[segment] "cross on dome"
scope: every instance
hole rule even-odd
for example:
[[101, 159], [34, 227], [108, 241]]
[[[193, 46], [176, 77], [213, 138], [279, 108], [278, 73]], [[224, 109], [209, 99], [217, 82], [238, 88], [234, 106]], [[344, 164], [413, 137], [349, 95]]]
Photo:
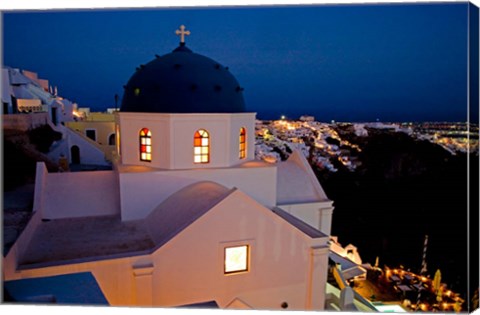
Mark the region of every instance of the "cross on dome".
[[175, 33], [178, 36], [180, 36], [180, 43], [184, 44], [185, 42], [185, 35], [189, 36], [191, 34], [189, 30], [185, 30], [185, 26], [183, 25], [181, 25], [179, 30], [176, 30]]

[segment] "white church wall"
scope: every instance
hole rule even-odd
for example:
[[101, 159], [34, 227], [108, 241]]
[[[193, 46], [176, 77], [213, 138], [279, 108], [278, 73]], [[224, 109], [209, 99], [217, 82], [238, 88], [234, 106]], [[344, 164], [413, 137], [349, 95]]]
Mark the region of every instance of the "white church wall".
[[[154, 304], [172, 306], [215, 300], [221, 307], [225, 307], [236, 297], [255, 308], [280, 309], [283, 302], [287, 302], [290, 309], [304, 309], [309, 305], [318, 309], [322, 309], [321, 304], [310, 302], [309, 297], [322, 302], [325, 297], [324, 283], [327, 272], [326, 264], [328, 248], [326, 244], [327, 239], [313, 240], [275, 214], [260, 205], [243, 193], [237, 190], [187, 228], [154, 254], [155, 271], [153, 276]], [[249, 271], [236, 274], [224, 275], [224, 248], [229, 246], [246, 245], [250, 246]], [[324, 245], [323, 259], [316, 259], [312, 265], [311, 247], [315, 240]], [[323, 269], [320, 273], [312, 274], [311, 269], [316, 271]]]
[[[253, 160], [255, 157], [255, 113], [247, 113], [243, 114], [238, 114], [232, 115], [230, 132], [229, 136], [230, 140], [229, 153], [229, 165], [235, 165], [243, 162], [249, 160]], [[246, 128], [246, 158], [242, 159], [239, 158], [239, 140], [240, 128]]]
[[[118, 123], [120, 135], [121, 147], [120, 145], [122, 163], [129, 165], [143, 165], [151, 167], [164, 168], [168, 168], [171, 163], [170, 155], [168, 154], [170, 145], [170, 118], [168, 114], [134, 113], [118, 113], [116, 117]], [[147, 128], [151, 131], [152, 151], [152, 162], [140, 161], [139, 144], [139, 133], [143, 128]], [[192, 139], [190, 143], [193, 143], [193, 137]]]
[[[220, 167], [225, 167], [229, 166], [228, 159], [228, 155], [229, 141], [227, 133], [230, 129], [230, 114], [213, 114], [205, 115], [183, 114], [181, 115], [175, 115], [172, 119], [172, 146], [170, 147], [172, 160], [172, 169], [179, 169], [201, 168]], [[209, 133], [210, 149], [210, 162], [205, 164], [198, 164], [194, 163], [194, 147], [193, 145], [195, 132], [201, 129], [205, 130]]]
[[[147, 260], [151, 260], [151, 254], [141, 254], [141, 255], [126, 257], [87, 261], [85, 259], [58, 265], [41, 265], [31, 268], [25, 268], [17, 271], [8, 269], [5, 270], [5, 281], [60, 275], [84, 272], [91, 272], [108, 302], [110, 306], [131, 306], [136, 305], [137, 298], [137, 294], [142, 294], [142, 289], [135, 286], [135, 279], [134, 270], [139, 261]], [[11, 259], [10, 251], [6, 259]], [[9, 262], [8, 266], [13, 266]], [[14, 250], [14, 247], [10, 250]]]
[[219, 183], [229, 188], [236, 187], [251, 196], [259, 202], [268, 207], [274, 207], [276, 200], [276, 168], [272, 166], [268, 165], [263, 167], [246, 167], [230, 168], [208, 169], [184, 170], [149, 172], [130, 172], [126, 171], [120, 172], [119, 176], [122, 220], [133, 220], [143, 218], [149, 214], [153, 209], [167, 198], [173, 193], [188, 185], [199, 181], [208, 180]]
[[328, 201], [326, 202], [303, 203], [295, 204], [287, 204], [279, 205], [277, 206], [300, 219], [306, 223], [319, 230], [329, 236], [331, 232], [331, 227], [333, 210], [332, 201]]
[[[255, 113], [229, 114], [183, 114], [131, 113], [119, 113], [117, 120], [120, 126], [122, 163], [129, 165], [143, 165], [156, 168], [173, 169], [208, 168], [221, 167], [229, 167], [254, 158], [254, 133]], [[210, 135], [210, 163], [200, 164], [194, 163], [194, 148], [193, 144], [195, 132], [200, 129], [205, 129]], [[140, 161], [139, 146], [139, 133], [142, 128], [148, 128], [152, 134], [152, 162]], [[239, 131], [242, 126], [247, 128], [247, 159], [239, 160]]]
[[[112, 171], [94, 171], [92, 172], [58, 173], [49, 173], [46, 179], [44, 189], [45, 199], [43, 207], [43, 218], [54, 219], [76, 217], [110, 215], [118, 213], [119, 205], [118, 185], [116, 179], [116, 174]], [[68, 200], [68, 205], [65, 204], [65, 200]]]
[[[327, 237], [312, 239], [269, 210], [263, 207], [237, 189], [225, 199], [152, 254], [140, 253], [126, 257], [114, 257], [101, 260], [92, 260], [82, 259], [59, 265], [50, 264], [16, 270], [6, 269], [5, 280], [50, 276], [88, 271], [92, 273], [111, 306], [176, 306], [214, 300], [223, 308], [237, 298], [257, 309], [280, 309], [282, 303], [286, 302], [290, 310], [316, 309], [321, 310], [324, 306], [328, 253]], [[248, 272], [224, 275], [224, 247], [245, 244], [251, 247]], [[10, 253], [6, 259], [13, 259]], [[9, 266], [18, 266], [9, 262]]]
[[185, 178], [173, 176], [162, 176], [161, 172], [150, 173], [140, 172], [138, 173], [119, 173], [120, 198], [121, 210], [121, 217], [122, 221], [134, 220], [141, 219], [147, 216], [150, 212], [170, 195], [182, 188], [196, 181], [189, 178]]

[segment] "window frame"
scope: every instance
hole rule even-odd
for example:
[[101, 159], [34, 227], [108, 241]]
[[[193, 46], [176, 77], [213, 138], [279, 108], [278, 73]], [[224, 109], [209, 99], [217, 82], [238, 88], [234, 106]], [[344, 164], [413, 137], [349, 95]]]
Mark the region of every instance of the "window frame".
[[239, 139], [239, 159], [245, 159], [247, 156], [246, 152], [247, 140], [247, 134], [245, 126], [240, 128]]
[[[195, 131], [194, 135], [193, 146], [193, 160], [194, 164], [210, 164], [210, 151], [211, 145], [210, 133], [205, 129], [202, 128]], [[200, 159], [197, 162], [197, 156]]]
[[[247, 273], [250, 271], [251, 255], [251, 246], [246, 243], [242, 243], [244, 244], [240, 244], [228, 246], [224, 246], [223, 251], [223, 274], [226, 275], [232, 275], [236, 274]], [[241, 269], [229, 271], [227, 271], [227, 250], [229, 249], [240, 248], [242, 247], [246, 247], [246, 252], [245, 265], [246, 265], [245, 269]]]
[[[139, 155], [140, 161], [145, 162], [151, 162], [152, 160], [152, 134], [150, 129], [146, 128], [142, 128], [139, 133]], [[144, 156], [145, 153], [145, 158]]]
[[[86, 128], [85, 131], [85, 137], [86, 137], [91, 140], [95, 142], [97, 142], [97, 130], [94, 128]], [[93, 132], [93, 135], [94, 139], [89, 136], [88, 135], [89, 132]]]

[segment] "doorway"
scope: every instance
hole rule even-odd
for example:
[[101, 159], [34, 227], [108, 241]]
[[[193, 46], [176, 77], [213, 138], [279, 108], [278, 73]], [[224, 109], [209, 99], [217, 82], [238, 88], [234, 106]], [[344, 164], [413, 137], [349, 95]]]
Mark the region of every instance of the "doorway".
[[56, 127], [57, 123], [57, 108], [53, 107], [52, 107], [51, 112], [52, 118], [52, 122]]
[[75, 145], [71, 147], [71, 163], [74, 164], [80, 164], [80, 150], [78, 146]]

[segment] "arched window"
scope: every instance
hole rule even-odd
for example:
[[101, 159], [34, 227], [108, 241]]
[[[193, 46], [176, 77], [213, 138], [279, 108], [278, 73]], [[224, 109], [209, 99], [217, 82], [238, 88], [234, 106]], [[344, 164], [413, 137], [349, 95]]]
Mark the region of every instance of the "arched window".
[[151, 154], [152, 150], [151, 145], [151, 133], [149, 129], [145, 128], [143, 128], [140, 132], [140, 160], [143, 161], [151, 162]]
[[109, 136], [108, 140], [108, 144], [112, 146], [116, 144], [115, 135], [115, 133], [113, 133]]
[[196, 130], [194, 137], [194, 163], [209, 163], [210, 149], [209, 134], [206, 130], [202, 129], [201, 129], [197, 131]]
[[239, 157], [240, 159], [244, 159], [246, 156], [246, 130], [243, 126], [241, 129], [240, 127], [239, 142]]

